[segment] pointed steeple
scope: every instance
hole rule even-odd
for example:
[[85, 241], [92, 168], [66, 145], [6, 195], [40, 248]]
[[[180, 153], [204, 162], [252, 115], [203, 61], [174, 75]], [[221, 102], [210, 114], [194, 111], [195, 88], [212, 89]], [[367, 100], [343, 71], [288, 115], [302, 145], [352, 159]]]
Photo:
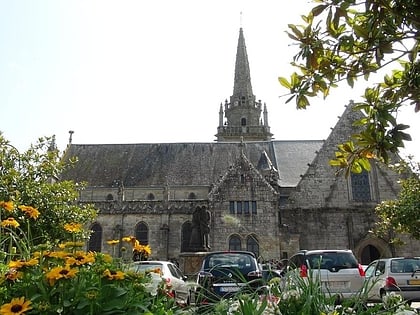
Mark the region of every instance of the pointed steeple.
[[250, 70], [247, 53], [243, 31], [242, 27], [240, 29], [238, 43], [237, 48], [235, 69], [234, 84], [233, 95], [231, 96], [238, 100], [239, 100], [241, 96], [245, 96], [253, 98], [255, 101], [255, 97], [253, 94], [251, 82]]
[[250, 70], [244, 35], [242, 26], [239, 31], [239, 35], [236, 56], [233, 93], [230, 97], [230, 102], [225, 101], [224, 110], [224, 114], [226, 121], [222, 124], [223, 113], [219, 110], [219, 122], [218, 131], [216, 135], [218, 141], [242, 141], [265, 141], [273, 139], [268, 124], [268, 115], [265, 103], [264, 106], [264, 116], [261, 120], [262, 110], [262, 104], [260, 100], [257, 101], [252, 89]]

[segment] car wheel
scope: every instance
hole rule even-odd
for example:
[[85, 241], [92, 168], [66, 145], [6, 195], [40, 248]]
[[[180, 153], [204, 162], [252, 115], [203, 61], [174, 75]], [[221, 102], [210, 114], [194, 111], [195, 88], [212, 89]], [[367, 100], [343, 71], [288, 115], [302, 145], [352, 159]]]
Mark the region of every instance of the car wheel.
[[380, 298], [382, 302], [383, 303], [384, 303], [386, 298], [385, 298], [387, 294], [386, 291], [382, 290], [380, 292]]

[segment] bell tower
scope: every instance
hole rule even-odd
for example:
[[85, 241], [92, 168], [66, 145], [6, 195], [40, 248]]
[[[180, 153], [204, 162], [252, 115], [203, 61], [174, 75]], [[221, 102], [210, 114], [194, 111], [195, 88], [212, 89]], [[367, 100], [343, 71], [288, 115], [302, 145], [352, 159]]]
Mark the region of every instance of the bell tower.
[[224, 104], [220, 104], [219, 115], [219, 124], [216, 136], [218, 142], [242, 141], [264, 141], [271, 140], [273, 135], [268, 124], [268, 116], [266, 104], [263, 105], [259, 99], [257, 102], [252, 90], [249, 65], [242, 26], [239, 32], [239, 36], [237, 50], [235, 68], [233, 93], [229, 101], [226, 99]]

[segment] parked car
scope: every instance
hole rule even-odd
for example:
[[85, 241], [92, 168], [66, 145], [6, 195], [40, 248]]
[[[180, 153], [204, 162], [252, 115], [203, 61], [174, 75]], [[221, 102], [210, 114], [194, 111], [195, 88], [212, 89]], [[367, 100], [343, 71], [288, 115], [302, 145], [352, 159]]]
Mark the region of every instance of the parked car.
[[365, 277], [365, 273], [361, 264], [359, 263], [351, 250], [302, 250], [290, 258], [282, 272], [286, 279], [291, 276], [299, 276], [312, 279], [312, 280], [321, 282], [323, 292], [336, 297], [340, 300], [349, 298], [362, 292]]
[[398, 257], [394, 258], [386, 258], [375, 260], [369, 264], [366, 270], [366, 280], [365, 290], [369, 301], [381, 301], [387, 293], [394, 292], [400, 294], [404, 300], [411, 302], [420, 302], [420, 257]]
[[197, 288], [195, 294], [196, 300], [196, 304], [202, 304], [212, 302], [235, 295], [239, 292], [254, 292], [263, 287], [262, 272], [255, 256], [254, 253], [246, 251], [219, 251], [208, 253], [203, 259], [202, 265], [197, 277]]
[[164, 280], [165, 282], [165, 286], [169, 289], [168, 294], [174, 297], [177, 303], [186, 305], [190, 305], [190, 298], [191, 294], [190, 285], [186, 282], [187, 278], [182, 272], [174, 263], [167, 261], [137, 261], [132, 263], [129, 268], [131, 271], [145, 273], [149, 273], [152, 275], [152, 279], [155, 283]]
[[275, 269], [276, 266], [274, 266], [271, 264], [261, 264], [260, 267], [262, 271], [262, 277], [265, 282], [268, 282], [274, 278], [280, 278], [282, 277], [281, 270]]

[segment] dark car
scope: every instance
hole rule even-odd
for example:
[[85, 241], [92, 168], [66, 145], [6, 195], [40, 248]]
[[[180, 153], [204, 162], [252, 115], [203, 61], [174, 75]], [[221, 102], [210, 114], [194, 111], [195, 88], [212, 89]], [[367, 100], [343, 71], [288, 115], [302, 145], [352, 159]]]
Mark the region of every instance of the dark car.
[[281, 278], [282, 276], [281, 270], [276, 268], [278, 268], [278, 266], [271, 264], [263, 264], [261, 265], [262, 273], [262, 277], [263, 279], [266, 283], [270, 281], [274, 278]]
[[196, 303], [200, 304], [212, 302], [225, 298], [231, 297], [240, 292], [255, 292], [263, 286], [262, 273], [254, 253], [246, 251], [221, 251], [219, 252], [213, 252], [209, 253], [204, 257], [201, 268], [197, 276]]

